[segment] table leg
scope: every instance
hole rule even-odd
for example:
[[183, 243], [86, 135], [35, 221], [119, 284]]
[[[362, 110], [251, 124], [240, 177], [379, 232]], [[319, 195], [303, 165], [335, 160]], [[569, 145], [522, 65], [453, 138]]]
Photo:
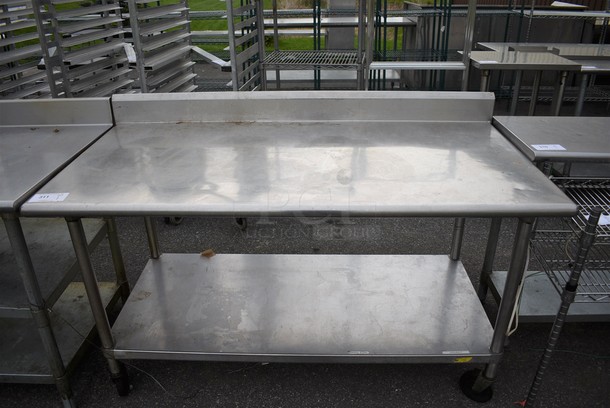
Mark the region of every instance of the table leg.
[[532, 87], [532, 92], [529, 109], [528, 114], [528, 116], [534, 116], [538, 97], [542, 71], [536, 71]]
[[453, 234], [451, 247], [451, 251], [450, 256], [451, 260], [455, 261], [459, 260], [463, 239], [464, 230], [465, 222], [465, 218], [456, 218], [454, 224]]
[[146, 216], [148, 217], [144, 217], [145, 225], [150, 252], [151, 258], [158, 259], [160, 255], [156, 225], [150, 216]]
[[[530, 218], [523, 218], [519, 221], [506, 281], [495, 324], [490, 350], [495, 355], [501, 355], [504, 347], [513, 310], [516, 304], [519, 286], [523, 278], [527, 259], [530, 236], [536, 219]], [[460, 386], [465, 395], [474, 400], [481, 402], [488, 401], [493, 396], [492, 385], [497, 375], [499, 361], [494, 361], [487, 364], [484, 370], [476, 370], [465, 373], [460, 380]]]
[[581, 76], [581, 80], [575, 111], [575, 116], [581, 116], [584, 103], [587, 85], [589, 79], [589, 75], [587, 74], [582, 74]]
[[484, 302], [487, 294], [490, 276], [491, 275], [501, 228], [502, 218], [491, 218], [491, 222], [485, 255], [479, 281], [479, 286], [477, 292], [479, 299]]
[[16, 215], [2, 215], [7, 234], [25, 289], [31, 313], [38, 330], [53, 377], [63, 403], [64, 407], [75, 407], [72, 397], [72, 392], [68, 378], [54, 333], [44, 299], [39, 286], [20, 221]]
[[559, 77], [559, 81], [556, 86], [555, 93], [552, 104], [551, 113], [552, 116], [558, 116], [561, 108], [563, 97], [565, 91], [567, 75], [567, 71], [561, 71]]
[[88, 298], [102, 347], [104, 356], [107, 360], [113, 381], [116, 385], [119, 395], [127, 395], [129, 392], [129, 381], [124, 365], [115, 359], [112, 354], [114, 346], [114, 341], [106, 312], [101, 297], [96, 276], [92, 266], [82, 223], [81, 218], [66, 218], [70, 234]]
[[516, 73], [514, 86], [510, 109], [510, 115], [513, 116], [516, 114], [518, 99], [520, 91], [522, 77], [523, 71], [519, 69]]
[[489, 81], [490, 71], [488, 70], [482, 70], [481, 72], [481, 76], [480, 91], [485, 92], [487, 92], [489, 88]]
[[107, 230], [108, 239], [110, 247], [113, 264], [118, 284], [120, 288], [121, 298], [124, 304], [129, 296], [130, 290], [122, 255], [118, 238], [116, 224], [114, 218], [110, 217], [105, 219]]

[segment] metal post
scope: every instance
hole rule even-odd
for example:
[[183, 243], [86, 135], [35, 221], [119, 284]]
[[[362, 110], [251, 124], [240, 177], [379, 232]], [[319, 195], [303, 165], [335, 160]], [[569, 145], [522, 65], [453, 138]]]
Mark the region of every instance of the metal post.
[[513, 116], [517, 113], [516, 112], [518, 101], [519, 94], [520, 90], [523, 71], [519, 69], [516, 73], [514, 86], [513, 90], [513, 94], [511, 102], [510, 111], [509, 115]]
[[154, 222], [150, 216], [144, 217], [144, 218], [147, 235], [151, 258], [158, 259], [160, 255], [159, 247], [158, 242], [158, 236], [155, 222]]
[[265, 91], [266, 89], [266, 70], [264, 65], [265, 55], [264, 13], [263, 2], [262, 0], [255, 0], [256, 4], [256, 25], [258, 32], [258, 60], [260, 76], [260, 90]]
[[456, 218], [454, 222], [454, 226], [453, 233], [450, 256], [451, 260], [455, 261], [459, 260], [463, 239], [464, 230], [465, 222], [465, 218]]
[[561, 71], [559, 77], [559, 82], [556, 87], [556, 91], [553, 100], [552, 107], [552, 111], [551, 116], [558, 116], [560, 112], [566, 85], [567, 71]]
[[[470, 67], [470, 56], [474, 35], [474, 30], [476, 15], [476, 0], [469, 0], [468, 5], [467, 19], [465, 28], [463, 56], [462, 57], [464, 66], [464, 70], [462, 74], [462, 78], [461, 91], [468, 91], [468, 86]], [[480, 89], [483, 91], [487, 91], [487, 85], [484, 89]]]
[[237, 50], [235, 46], [235, 19], [233, 7], [233, 0], [228, 0], [227, 9], [227, 19], [229, 38], [229, 42], [231, 65], [231, 75], [232, 85], [233, 91], [239, 91], [238, 72]]
[[[85, 288], [102, 347], [104, 356], [108, 362], [111, 375], [119, 390], [119, 394], [124, 395], [128, 393], [128, 383], [127, 374], [124, 368], [112, 355], [112, 350], [114, 347], [114, 341], [106, 312], [101, 297], [96, 276], [92, 266], [88, 249], [87, 242], [81, 219], [77, 218], [66, 218], [67, 223], [73, 245], [82, 276]], [[120, 392], [126, 388], [127, 391]]]
[[364, 53], [366, 37], [365, 24], [366, 4], [366, 0], [359, 0], [358, 21], [358, 48], [357, 52], [358, 60], [359, 67], [357, 72], [358, 90], [361, 90], [365, 89], [365, 78], [364, 57]]
[[72, 397], [72, 392], [63, 362], [52, 328], [51, 323], [46, 307], [45, 302], [38, 283], [23, 231], [19, 220], [14, 214], [2, 215], [8, 237], [20, 275], [22, 279], [33, 319], [37, 327], [51, 371], [64, 406], [69, 407], [75, 406]]
[[581, 116], [584, 103], [587, 85], [589, 77], [589, 75], [585, 73], [581, 75], [581, 80], [579, 90], [578, 98], [576, 104], [575, 112], [575, 116]]
[[117, 284], [120, 286], [121, 299], [125, 302], [129, 296], [130, 290], [122, 255], [118, 238], [116, 224], [114, 218], [106, 218], [105, 220], [107, 228], [107, 234], [114, 268], [117, 280]]
[[528, 116], [533, 116], [535, 113], [536, 106], [538, 97], [541, 78], [542, 72], [540, 71], [536, 71], [532, 87], [532, 92], [529, 109], [528, 114]]
[[[274, 51], [277, 52], [279, 51], [279, 42], [278, 23], [277, 4], [277, 0], [272, 0], [272, 7], [273, 29], [273, 35]], [[275, 77], [276, 89], [281, 89], [280, 76], [280, 70], [276, 68], [275, 73]], [[264, 33], [264, 26], [263, 31]]]
[[485, 69], [481, 71], [481, 76], [480, 91], [485, 92], [487, 92], [489, 87], [489, 79], [490, 71], [486, 69]]
[[365, 70], [364, 68], [365, 76], [364, 80], [365, 82], [365, 90], [369, 90], [369, 66], [373, 60], [374, 44], [374, 38], [375, 34], [374, 27], [374, 22], [375, 0], [369, 0], [367, 7], [366, 31], [367, 37], [366, 51], [365, 64]]
[[[511, 260], [507, 275], [502, 299], [500, 303], [494, 329], [490, 351], [495, 354], [502, 353], [507, 335], [506, 335], [517, 299], [518, 291], [519, 286], [523, 278], [527, 259], [530, 236], [532, 232], [535, 219], [530, 218], [519, 220], [512, 253]], [[482, 375], [487, 379], [493, 380], [495, 377], [496, 364], [488, 364]]]
[[486, 250], [479, 281], [479, 286], [477, 292], [479, 299], [484, 303], [488, 289], [488, 284], [492, 271], [500, 233], [502, 219], [496, 217], [491, 219], [491, 223], [488, 237]]
[[579, 281], [589, 250], [594, 244], [597, 225], [602, 211], [600, 207], [595, 207], [592, 211], [581, 237], [580, 245], [570, 277], [564, 289], [561, 297], [562, 301], [551, 331], [546, 348], [540, 361], [535, 378], [529, 391], [525, 406], [534, 405], [545, 372], [556, 346], [571, 304], [574, 300]]

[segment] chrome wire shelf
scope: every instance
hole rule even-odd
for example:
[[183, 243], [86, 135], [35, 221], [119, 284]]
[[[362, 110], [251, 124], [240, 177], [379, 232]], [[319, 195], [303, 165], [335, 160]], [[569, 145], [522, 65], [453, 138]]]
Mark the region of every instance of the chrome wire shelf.
[[[580, 234], [572, 231], [537, 231], [531, 241], [532, 254], [560, 294], [569, 280], [575, 257], [579, 247], [579, 238]], [[591, 249], [579, 281], [575, 302], [610, 302], [610, 244], [597, 242]]]
[[270, 68], [295, 70], [319, 68], [342, 70], [358, 69], [359, 65], [358, 63], [357, 52], [347, 51], [313, 50], [305, 50], [303, 51], [275, 51], [266, 56], [264, 63], [265, 67]]
[[593, 207], [599, 207], [603, 210], [597, 229], [597, 240], [610, 243], [610, 179], [604, 178], [564, 178], [558, 177], [552, 179], [580, 208], [579, 212], [572, 220], [576, 227], [576, 231], [583, 230]]

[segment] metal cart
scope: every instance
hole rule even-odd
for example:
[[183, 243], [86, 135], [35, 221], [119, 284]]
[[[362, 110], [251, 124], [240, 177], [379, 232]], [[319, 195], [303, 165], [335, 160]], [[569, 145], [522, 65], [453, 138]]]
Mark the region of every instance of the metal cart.
[[[49, 200], [59, 197], [35, 195], [36, 191], [112, 126], [112, 118], [108, 99], [82, 99], [74, 100], [0, 101], [0, 213], [4, 226], [0, 231], [0, 351], [0, 382], [56, 383], [65, 406], [73, 406], [72, 395], [67, 376], [85, 340], [74, 329], [82, 333], [89, 333], [95, 325], [86, 301], [84, 284], [72, 281], [79, 270], [67, 230], [61, 219], [20, 219], [20, 206], [26, 199]], [[92, 249], [107, 235], [113, 248], [118, 282], [101, 283], [98, 289], [104, 305], [114, 304], [120, 294], [126, 299], [128, 290], [120, 260], [118, 243], [113, 221], [109, 218], [105, 223], [101, 220], [87, 220], [84, 224], [87, 248]]]
[[[112, 374], [119, 379], [120, 391], [127, 389], [128, 380], [119, 363], [121, 359], [225, 360], [232, 361], [408, 363], [413, 362], [486, 363], [483, 371], [465, 374], [460, 385], [472, 399], [491, 399], [491, 384], [497, 375], [507, 330], [525, 264], [530, 233], [536, 216], [572, 216], [577, 207], [491, 126], [494, 95], [486, 93], [354, 92], [256, 92], [165, 96], [150, 94], [116, 95], [111, 102], [116, 126], [42, 189], [39, 194], [70, 192], [62, 201], [25, 203], [21, 211], [28, 216], [66, 216]], [[193, 216], [287, 216], [307, 218], [326, 216], [518, 217], [512, 261], [494, 329], [490, 323], [457, 255], [381, 255], [179, 254], [161, 253], [151, 216], [169, 215]], [[80, 217], [121, 215], [145, 217], [151, 257], [112, 329], [98, 300], [95, 272], [85, 244]], [[487, 257], [492, 259], [497, 240], [488, 242]], [[113, 163], [102, 168], [95, 163]]]

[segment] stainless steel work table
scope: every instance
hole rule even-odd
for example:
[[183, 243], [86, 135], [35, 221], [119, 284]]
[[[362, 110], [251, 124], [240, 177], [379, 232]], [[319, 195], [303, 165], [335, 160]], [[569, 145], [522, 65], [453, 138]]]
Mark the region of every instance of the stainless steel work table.
[[486, 50], [501, 52], [509, 50], [516, 47], [522, 50], [535, 50], [538, 52], [553, 52], [562, 57], [570, 60], [581, 65], [581, 72], [580, 86], [575, 109], [575, 116], [581, 116], [586, 90], [590, 75], [595, 74], [604, 74], [610, 72], [610, 45], [606, 44], [557, 43], [522, 43], [480, 42], [476, 45]]
[[478, 42], [477, 46], [489, 51], [506, 51], [512, 48], [518, 47], [523, 50], [531, 49], [537, 52], [548, 52], [557, 51], [559, 56], [570, 59], [573, 58], [610, 58], [610, 45], [606, 44], [593, 44], [571, 43], [542, 43], [492, 42]]
[[533, 162], [539, 163], [547, 161], [554, 162], [610, 162], [610, 117], [519, 117], [497, 116], [493, 120], [493, 125]]
[[521, 83], [522, 74], [523, 70], [536, 71], [533, 88], [533, 93], [528, 114], [533, 115], [535, 108], [542, 70], [559, 71], [559, 77], [553, 98], [552, 115], [558, 116], [565, 89], [565, 83], [568, 71], [580, 71], [581, 64], [546, 51], [538, 52], [526, 50], [516, 51], [506, 48], [499, 51], [471, 51], [470, 59], [473, 66], [481, 70], [481, 91], [488, 91], [490, 70], [515, 70], [516, 74], [510, 111], [511, 116], [515, 114]]
[[[0, 230], [0, 382], [56, 383], [65, 406], [72, 406], [71, 393], [66, 371], [83, 342], [81, 335], [73, 330], [72, 326], [85, 333], [93, 328], [94, 321], [88, 308], [83, 285], [70, 282], [78, 270], [70, 237], [61, 219], [20, 219], [20, 205], [112, 126], [110, 99], [14, 101], [0, 101], [0, 214], [5, 227]], [[86, 243], [93, 247], [105, 236], [106, 228], [102, 221], [85, 222], [87, 236]], [[116, 293], [116, 283], [101, 288], [105, 301]]]
[[[569, 174], [569, 167], [578, 162], [595, 163], [610, 163], [610, 137], [608, 131], [610, 127], [610, 118], [604, 117], [514, 117], [502, 116], [493, 118], [493, 125], [530, 160], [543, 169], [546, 163], [563, 163], [563, 174]], [[553, 321], [561, 302], [557, 291], [553, 286], [553, 275], [548, 276], [535, 270], [529, 272], [524, 285], [519, 317], [523, 321]], [[610, 321], [610, 301], [578, 301], [570, 307], [568, 318], [573, 321]], [[565, 192], [577, 202], [584, 200], [586, 206], [598, 205], [598, 200], [607, 195], [607, 187], [599, 191], [593, 183], [578, 189], [575, 187]], [[607, 271], [603, 272], [603, 262], [594, 261], [596, 272], [595, 280], [588, 279], [589, 271], [585, 271], [581, 280], [581, 290], [591, 281], [597, 292], [610, 290], [610, 276]], [[488, 279], [492, 292], [497, 299], [502, 298], [502, 290], [506, 277], [506, 272], [492, 272]], [[541, 233], [540, 236], [547, 235], [557, 242], [564, 234], [557, 231], [550, 233]], [[601, 233], [609, 230], [608, 226], [599, 225], [597, 230]], [[592, 251], [592, 257], [605, 251]], [[593, 194], [594, 200], [587, 196], [587, 190]], [[550, 166], [546, 166], [546, 173], [550, 172]], [[605, 202], [606, 212], [610, 202]], [[593, 182], [582, 179], [586, 183]], [[580, 222], [586, 222], [585, 217]]]
[[[42, 189], [43, 194], [69, 193], [63, 201], [26, 203], [21, 211], [30, 216], [67, 216], [82, 269], [94, 292], [95, 274], [84, 245], [78, 217], [115, 215], [144, 216], [152, 256], [112, 329], [104, 317], [98, 315], [98, 329], [114, 375], [119, 376], [116, 359], [167, 359], [247, 361], [422, 362], [488, 363], [482, 374], [467, 373], [461, 385], [473, 397], [491, 398], [491, 382], [496, 376], [516, 293], [523, 272], [528, 240], [535, 216], [571, 216], [577, 208], [490, 125], [494, 99], [490, 93], [356, 92], [259, 92], [255, 93], [167, 95], [119, 95], [112, 98], [116, 126]], [[459, 260], [459, 233], [448, 255], [340, 255], [160, 254], [151, 215], [198, 216], [293, 216], [311, 223], [311, 217], [403, 216], [407, 217], [519, 217], [514, 250], [505, 296], [493, 329]], [[492, 263], [497, 236], [488, 243], [486, 259]], [[464, 227], [457, 218], [456, 231]]]

